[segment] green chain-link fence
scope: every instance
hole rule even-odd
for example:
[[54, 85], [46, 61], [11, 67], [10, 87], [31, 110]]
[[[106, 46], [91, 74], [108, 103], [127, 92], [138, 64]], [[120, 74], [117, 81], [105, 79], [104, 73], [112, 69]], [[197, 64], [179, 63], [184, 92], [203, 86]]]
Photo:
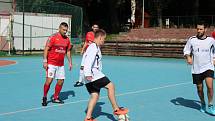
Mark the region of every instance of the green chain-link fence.
[[[24, 4], [23, 5], [23, 0], [17, 0], [16, 3], [16, 12], [23, 12], [23, 8], [24, 8], [24, 12], [33, 13], [53, 14], [70, 15], [72, 16], [71, 23], [71, 32], [70, 36], [71, 36], [72, 43], [80, 43], [81, 41], [82, 31], [83, 11], [81, 7], [65, 3], [61, 2], [54, 2], [49, 0], [45, 1], [45, 0], [42, 2], [38, 2], [38, 0], [33, 1], [29, 0], [24, 0]], [[56, 29], [55, 27], [54, 29]]]

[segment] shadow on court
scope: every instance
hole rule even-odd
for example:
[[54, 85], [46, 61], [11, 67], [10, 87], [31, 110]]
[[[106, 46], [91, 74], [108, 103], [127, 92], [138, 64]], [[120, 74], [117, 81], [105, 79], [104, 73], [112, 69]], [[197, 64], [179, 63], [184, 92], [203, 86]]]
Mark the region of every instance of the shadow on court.
[[200, 101], [193, 100], [185, 99], [181, 97], [177, 97], [176, 99], [171, 99], [173, 100], [169, 101], [178, 106], [183, 106], [188, 108], [197, 109], [195, 110], [200, 110]]
[[[182, 106], [195, 109], [198, 110], [200, 110], [201, 106], [200, 105], [200, 101], [193, 100], [185, 99], [181, 97], [177, 97], [179, 98], [173, 99], [172, 98], [171, 102], [176, 105]], [[205, 113], [211, 116], [215, 116], [215, 115], [213, 115], [209, 113], [206, 111]]]
[[[72, 95], [72, 97], [75, 97], [75, 92], [72, 90], [68, 91], [61, 92], [59, 95], [59, 98], [62, 100], [67, 100], [70, 95]], [[54, 95], [53, 94], [50, 98], [50, 100], [46, 102], [49, 103], [53, 101], [51, 101]]]
[[[95, 118], [99, 117], [100, 116], [105, 116], [112, 121], [117, 121], [114, 117], [114, 116], [115, 115], [104, 112], [102, 112], [102, 106], [100, 106], [106, 104], [103, 102], [97, 102], [97, 103], [94, 109], [92, 116]], [[86, 114], [87, 110], [87, 108], [85, 111]]]
[[75, 97], [75, 92], [71, 90], [69, 91], [61, 92], [59, 95], [60, 99], [63, 100], [67, 100], [70, 95], [73, 97]]

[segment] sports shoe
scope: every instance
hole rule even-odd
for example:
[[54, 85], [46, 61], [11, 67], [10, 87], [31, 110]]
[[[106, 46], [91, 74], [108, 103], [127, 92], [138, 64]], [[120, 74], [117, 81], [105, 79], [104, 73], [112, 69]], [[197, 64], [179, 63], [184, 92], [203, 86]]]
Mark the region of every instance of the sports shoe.
[[43, 97], [42, 102], [42, 106], [47, 106], [47, 97]]
[[213, 105], [209, 105], [208, 108], [208, 113], [212, 115], [215, 115], [215, 109]]
[[128, 113], [128, 109], [126, 108], [124, 108], [120, 107], [119, 109], [114, 111], [114, 115], [123, 115]]
[[206, 112], [206, 105], [205, 104], [201, 104], [201, 106], [200, 111], [204, 113]]
[[81, 82], [77, 81], [74, 85], [74, 87], [79, 87], [85, 85]]
[[83, 120], [86, 121], [98, 121], [96, 120], [92, 117], [88, 119]]
[[65, 102], [59, 99], [60, 98], [54, 99], [53, 97], [52, 101], [53, 103], [57, 103], [62, 104]]

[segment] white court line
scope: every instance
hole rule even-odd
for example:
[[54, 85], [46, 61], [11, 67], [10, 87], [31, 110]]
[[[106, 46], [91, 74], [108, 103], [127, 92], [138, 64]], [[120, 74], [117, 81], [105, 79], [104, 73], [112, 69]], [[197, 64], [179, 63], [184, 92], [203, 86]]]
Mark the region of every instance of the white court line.
[[[26, 112], [38, 110], [49, 108], [56, 107], [58, 107], [66, 105], [79, 103], [84, 102], [86, 102], [90, 99], [82, 99], [84, 100], [80, 100], [66, 103], [58, 105], [54, 105], [43, 107], [39, 107], [27, 109], [14, 111], [12, 112], [0, 113], [0, 116], [10, 115], [23, 112]], [[116, 97], [127, 95], [137, 94], [140, 93], [152, 91], [166, 88], [175, 87], [177, 86], [190, 84], [192, 82], [184, 82], [182, 83], [174, 84], [162, 86], [149, 89], [140, 90], [136, 91], [128, 92], [115, 95], [118, 96]], [[106, 96], [102, 96], [104, 97], [100, 97], [100, 99], [109, 98]]]
[[[19, 74], [19, 73], [26, 73], [26, 72], [35, 72], [39, 70], [34, 70], [32, 69], [31, 71], [8, 71], [8, 72], [0, 72], [0, 75], [7, 75], [7, 74]], [[78, 64], [73, 64], [73, 66], [72, 67], [78, 67]], [[44, 70], [42, 66], [41, 69], [42, 70], [41, 72]], [[65, 66], [65, 72], [67, 67]], [[6, 65], [6, 66], [10, 66], [10, 65]], [[0, 66], [1, 67], [1, 66]], [[33, 70], [33, 71], [32, 70]]]

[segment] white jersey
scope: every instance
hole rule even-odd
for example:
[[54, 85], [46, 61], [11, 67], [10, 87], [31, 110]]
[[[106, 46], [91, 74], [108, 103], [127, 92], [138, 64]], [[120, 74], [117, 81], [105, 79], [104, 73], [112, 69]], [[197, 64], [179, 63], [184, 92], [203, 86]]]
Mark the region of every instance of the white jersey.
[[83, 59], [84, 57], [83, 63], [84, 63], [83, 67], [84, 65], [84, 74], [85, 78], [87, 76], [92, 76], [92, 81], [85, 80], [86, 83], [88, 83], [99, 79], [105, 77], [105, 76], [102, 72], [102, 63], [101, 58], [102, 60], [102, 55], [99, 47], [94, 43], [92, 43], [87, 49], [85, 53]]
[[85, 51], [82, 56], [81, 65], [82, 66], [84, 66], [84, 61], [86, 56]]
[[191, 55], [193, 60], [192, 69], [192, 73], [195, 74], [199, 74], [205, 72], [207, 70], [214, 70], [213, 58], [214, 56], [215, 40], [211, 37], [207, 37], [204, 39], [199, 39], [195, 36], [189, 38], [184, 48], [184, 55]]

